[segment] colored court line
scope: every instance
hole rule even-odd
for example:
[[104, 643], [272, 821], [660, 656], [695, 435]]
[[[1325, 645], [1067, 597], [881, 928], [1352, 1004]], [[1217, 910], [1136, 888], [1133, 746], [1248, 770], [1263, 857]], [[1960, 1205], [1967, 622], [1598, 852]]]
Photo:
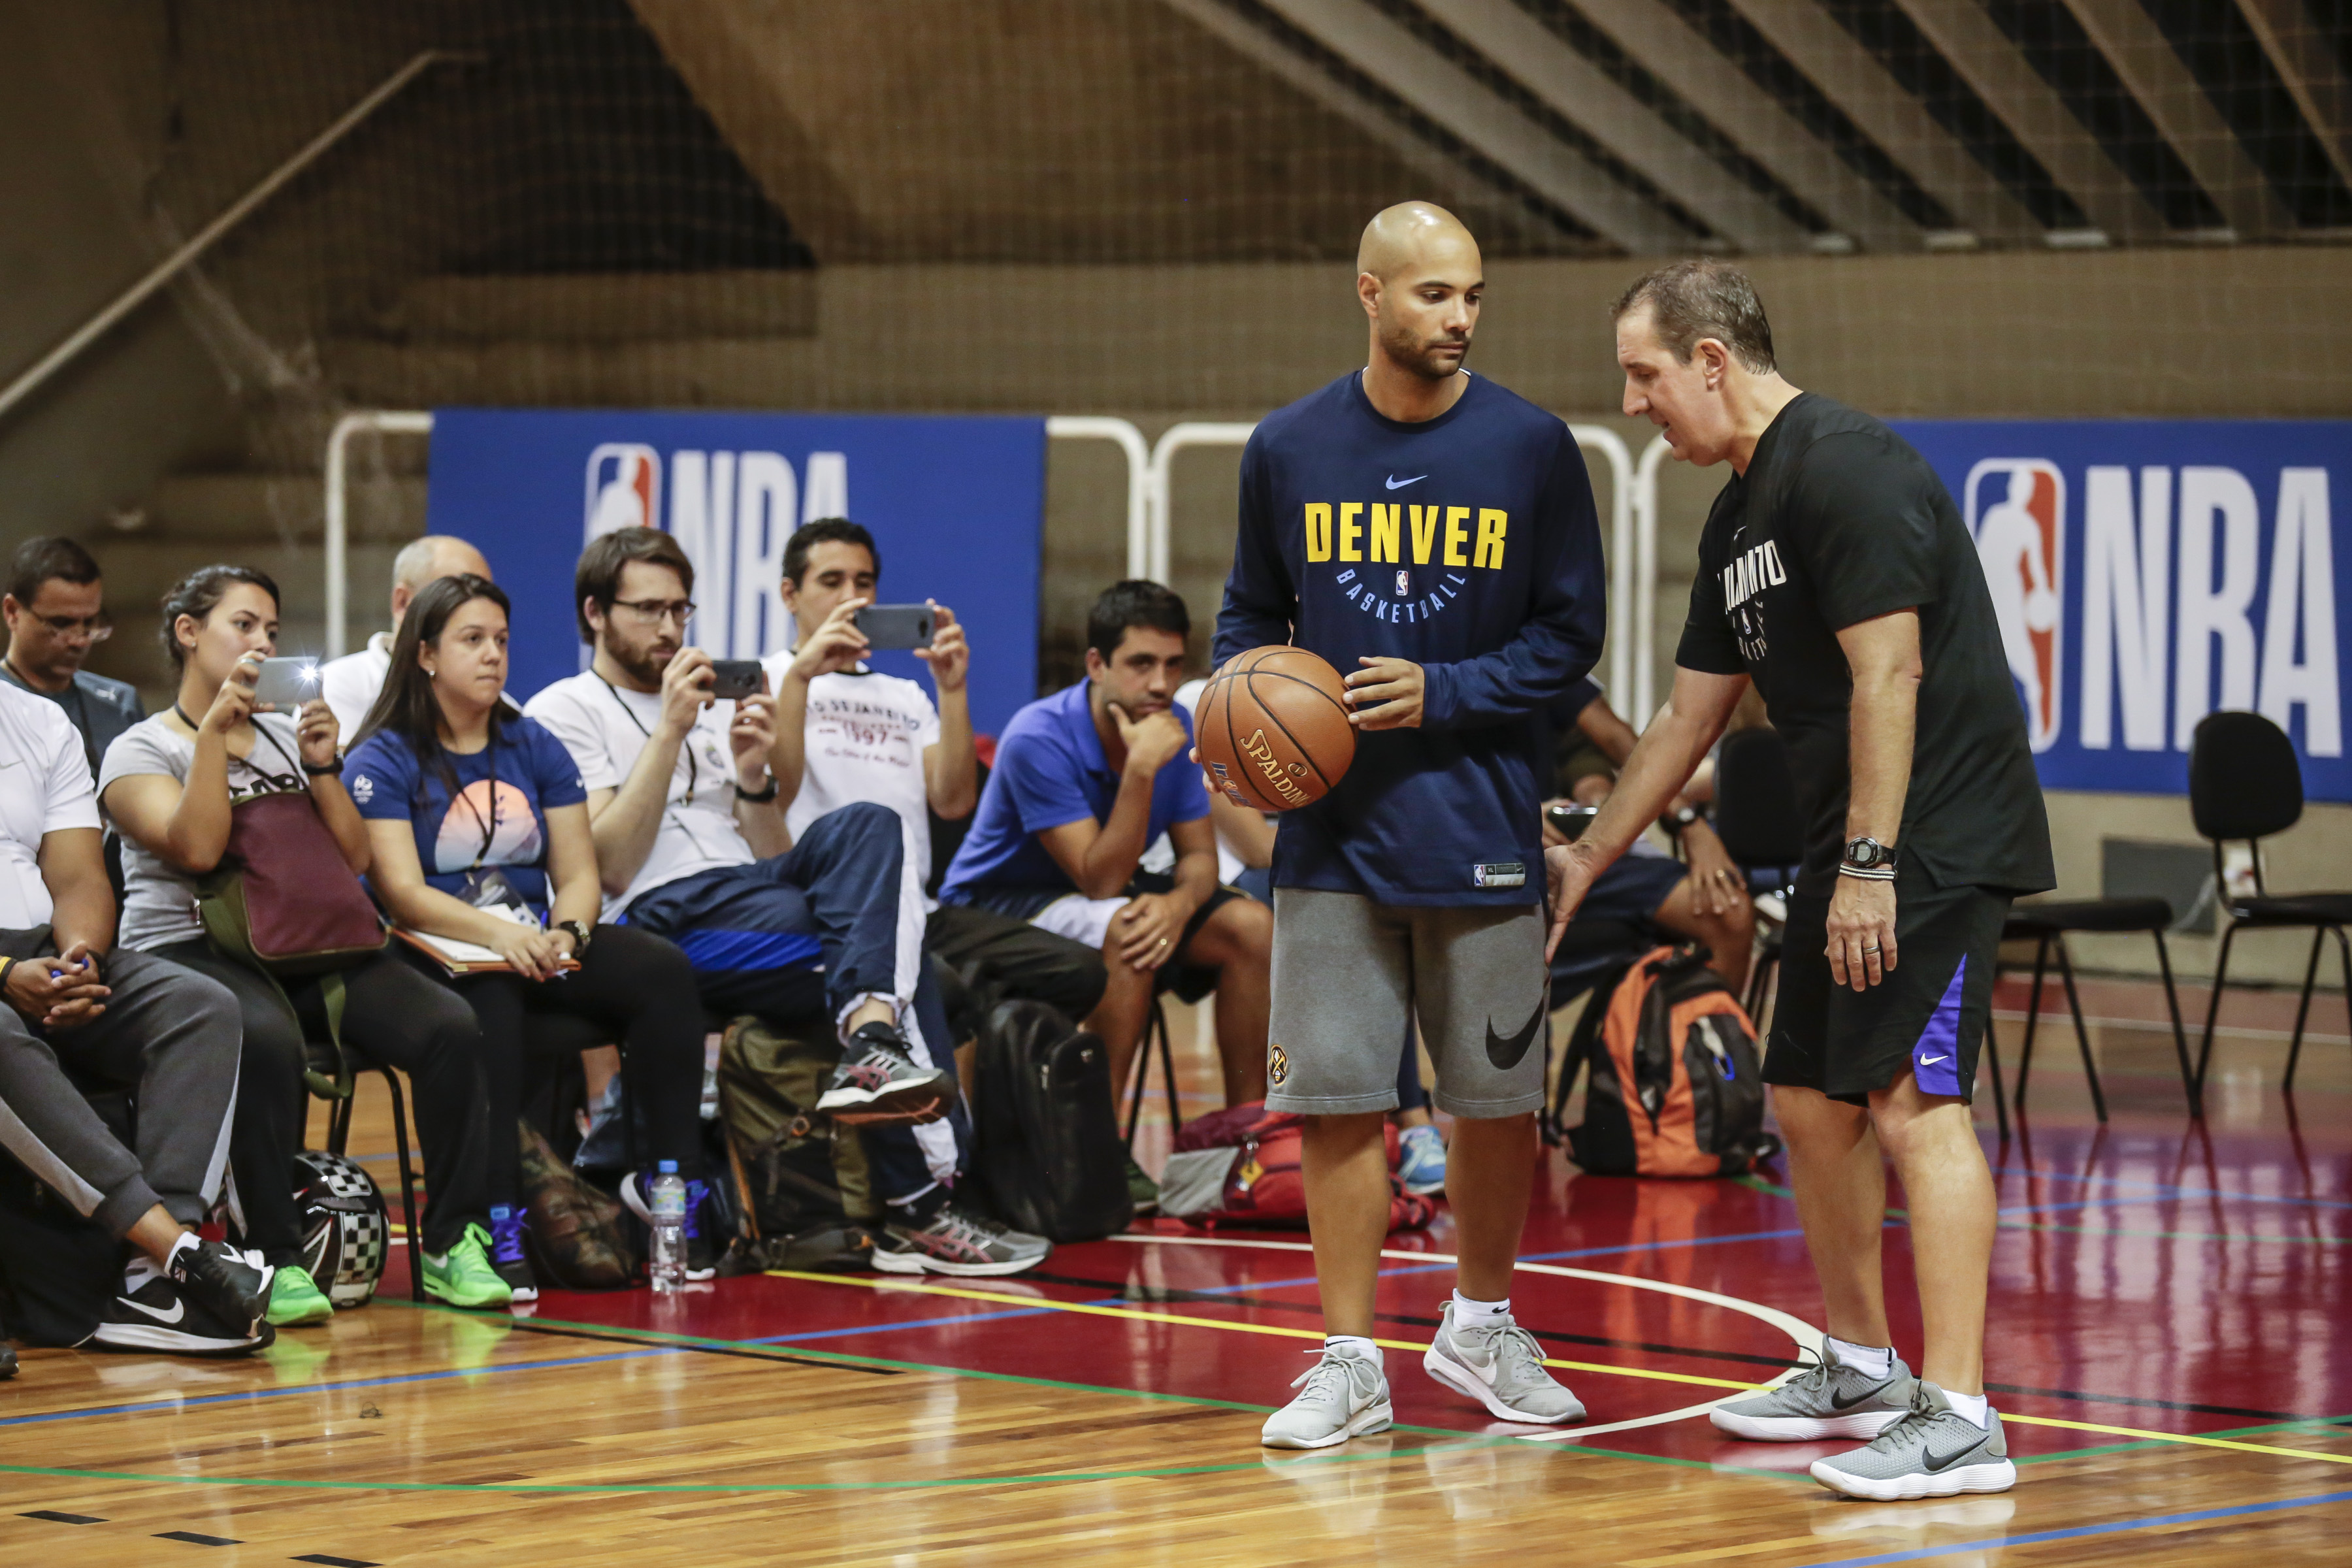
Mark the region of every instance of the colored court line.
[[2088, 1525], [1914, 1548], [1864, 1557], [1824, 1560], [1803, 1568], [1867, 1568], [1939, 1558], [1963, 1552], [1992, 1551], [2150, 1530], [2181, 1528], [2214, 1521], [2336, 1504], [2352, 1500], [2352, 1489], [2305, 1497]]

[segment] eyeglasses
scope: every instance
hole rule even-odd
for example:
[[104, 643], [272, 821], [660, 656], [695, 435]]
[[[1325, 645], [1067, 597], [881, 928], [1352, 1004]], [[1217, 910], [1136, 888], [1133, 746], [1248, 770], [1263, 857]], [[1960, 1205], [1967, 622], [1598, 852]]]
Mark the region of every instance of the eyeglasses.
[[82, 617], [63, 617], [47, 616], [27, 609], [25, 613], [40, 623], [53, 634], [61, 637], [80, 637], [92, 643], [103, 641], [111, 637], [114, 628], [112, 623], [103, 615]]
[[698, 606], [691, 601], [613, 601], [613, 607], [628, 611], [638, 619], [649, 624], [656, 624], [664, 620], [674, 619], [683, 627], [694, 616]]

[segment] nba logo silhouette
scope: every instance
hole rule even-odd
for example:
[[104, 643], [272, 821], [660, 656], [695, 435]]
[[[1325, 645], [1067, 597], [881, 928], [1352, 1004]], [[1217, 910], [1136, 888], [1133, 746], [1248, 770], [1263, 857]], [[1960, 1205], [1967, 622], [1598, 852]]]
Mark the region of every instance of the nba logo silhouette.
[[2058, 739], [2062, 715], [2063, 597], [2065, 549], [2065, 481], [2057, 466], [2042, 458], [1989, 458], [1975, 464], [1967, 480], [1965, 506], [1998, 620], [2004, 650], [2027, 712], [2030, 745], [2037, 752], [2049, 749]]
[[1409, 571], [1400, 570], [1396, 573], [1395, 584], [1395, 595], [1400, 598], [1411, 597], [1411, 584]]
[[587, 462], [583, 543], [624, 527], [660, 527], [661, 460], [652, 447], [637, 443], [603, 443], [593, 448]]

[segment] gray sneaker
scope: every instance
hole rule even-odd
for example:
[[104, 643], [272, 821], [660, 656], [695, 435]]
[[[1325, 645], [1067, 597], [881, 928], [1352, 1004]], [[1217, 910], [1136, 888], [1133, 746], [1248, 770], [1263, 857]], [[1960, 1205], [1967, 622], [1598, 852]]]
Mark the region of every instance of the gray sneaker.
[[1544, 1369], [1542, 1351], [1534, 1338], [1507, 1317], [1494, 1328], [1474, 1329], [1456, 1327], [1451, 1300], [1445, 1306], [1437, 1332], [1424, 1356], [1424, 1370], [1438, 1382], [1481, 1403], [1492, 1415], [1504, 1421], [1556, 1425], [1581, 1418], [1587, 1413], [1580, 1401]]
[[1873, 1438], [1902, 1418], [1911, 1408], [1915, 1376], [1899, 1357], [1890, 1356], [1890, 1373], [1884, 1378], [1874, 1377], [1839, 1360], [1831, 1345], [1824, 1341], [1816, 1362], [1800, 1376], [1778, 1387], [1724, 1402], [1710, 1411], [1711, 1425], [1727, 1434], [1757, 1441], [1801, 1442], [1830, 1437]]
[[953, 1276], [991, 1277], [1016, 1274], [1039, 1265], [1053, 1250], [1049, 1241], [944, 1207], [926, 1224], [919, 1226], [892, 1223], [886, 1226], [884, 1237], [872, 1255], [871, 1267], [879, 1271], [904, 1274], [932, 1272]]
[[1290, 1385], [1302, 1391], [1288, 1404], [1268, 1416], [1262, 1430], [1262, 1446], [1279, 1448], [1318, 1448], [1336, 1445], [1352, 1437], [1387, 1430], [1393, 1421], [1388, 1384], [1381, 1365], [1371, 1359], [1327, 1349], [1307, 1352], [1318, 1356], [1317, 1364]]
[[1922, 1379], [1915, 1383], [1910, 1409], [1867, 1447], [1816, 1461], [1809, 1468], [1814, 1479], [1834, 1490], [1849, 1496], [1882, 1501], [2006, 1491], [2015, 1484], [2015, 1468], [2007, 1457], [2004, 1435], [1998, 1413], [1990, 1413], [1989, 1430], [1951, 1408], [1942, 1390]]

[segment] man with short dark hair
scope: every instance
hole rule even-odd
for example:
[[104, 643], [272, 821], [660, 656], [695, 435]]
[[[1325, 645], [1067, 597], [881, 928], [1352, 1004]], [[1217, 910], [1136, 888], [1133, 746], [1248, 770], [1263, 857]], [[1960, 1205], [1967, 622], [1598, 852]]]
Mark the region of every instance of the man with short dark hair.
[[[1838, 1492], [1881, 1500], [2008, 1489], [2016, 1476], [1982, 1382], [1984, 1321], [1995, 1194], [1969, 1110], [1978, 1055], [1988, 1030], [1998, 945], [2011, 898], [2053, 885], [2046, 814], [1978, 552], [1944, 487], [1926, 460], [1881, 422], [1791, 385], [1776, 372], [1769, 326], [1746, 277], [1725, 262], [1680, 262], [1641, 279], [1616, 304], [1617, 357], [1625, 375], [1624, 412], [1659, 425], [1679, 459], [1734, 468], [1707, 521], [1672, 696], [1633, 748], [1611, 798], [1576, 843], [1549, 850], [1556, 937], [1597, 877], [1687, 780], [1752, 680], [1787, 743], [1809, 846], [1787, 914], [1780, 991], [1763, 1069], [1790, 1151], [1792, 1187], [1827, 1309], [1828, 1340], [1806, 1376], [1714, 1410], [1717, 1427], [1749, 1440], [1870, 1437], [1868, 1447], [1813, 1462], [1811, 1475]], [[1879, 1268], [1888, 1156], [1903, 1180], [1925, 1332], [1920, 1377], [1893, 1351]]]
[[346, 745], [356, 737], [388, 674], [393, 639], [414, 595], [425, 585], [443, 577], [467, 574], [491, 579], [491, 570], [485, 557], [467, 541], [450, 535], [425, 535], [409, 542], [395, 554], [389, 601], [391, 630], [373, 633], [360, 650], [326, 662], [320, 669], [320, 693], [336, 716]]
[[[1197, 996], [1215, 987], [1215, 1026], [1228, 1090], [1263, 1082], [1272, 920], [1266, 908], [1218, 883], [1215, 843], [1200, 769], [1189, 760], [1191, 722], [1173, 697], [1182, 679], [1191, 620], [1181, 598], [1158, 584], [1128, 580], [1105, 590], [1089, 612], [1085, 680], [1024, 707], [1006, 727], [974, 824], [946, 875], [941, 901], [993, 910], [1101, 951], [1108, 972], [1108, 987], [1087, 1024], [1106, 1041], [1114, 1087], [1122, 1089], [1156, 989], [1165, 985]], [[1171, 874], [1141, 871], [1144, 852], [1165, 832], [1177, 854]]]
[[919, 1139], [876, 1138], [867, 1145], [890, 1215], [874, 1263], [887, 1271], [1003, 1275], [1033, 1267], [1051, 1250], [1041, 1239], [1005, 1230], [949, 1206], [959, 1152], [945, 1117], [954, 1098], [945, 1013], [920, 949], [921, 905], [907, 908], [904, 831], [896, 814], [869, 801], [846, 805], [791, 833], [769, 761], [775, 744], [775, 702], [763, 689], [720, 711], [709, 655], [687, 644], [695, 569], [674, 538], [655, 530], [628, 527], [601, 535], [584, 550], [575, 574], [576, 621], [594, 653], [590, 668], [538, 692], [524, 710], [559, 737], [580, 767], [606, 899], [604, 915], [677, 942], [695, 967], [702, 1005], [718, 1014], [755, 1013], [796, 1027], [813, 1015], [831, 1020], [845, 1053], [815, 1107], [845, 1123], [903, 1127], [917, 1121]]
[[50, 536], [29, 539], [14, 552], [0, 611], [8, 631], [8, 651], [0, 664], [0, 679], [59, 705], [78, 732], [93, 778], [108, 744], [145, 716], [138, 692], [131, 684], [89, 672], [81, 668], [96, 645], [111, 636], [99, 564], [84, 547], [69, 538]]

